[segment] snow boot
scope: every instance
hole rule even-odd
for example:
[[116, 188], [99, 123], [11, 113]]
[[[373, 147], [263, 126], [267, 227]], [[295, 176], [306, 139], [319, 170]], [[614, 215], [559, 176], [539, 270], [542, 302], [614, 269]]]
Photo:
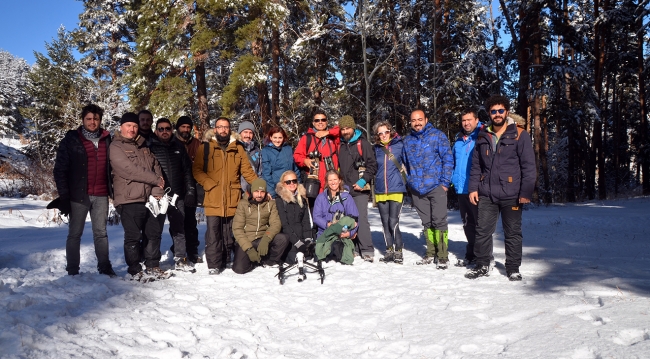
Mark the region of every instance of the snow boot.
[[436, 253], [438, 258], [437, 267], [439, 269], [447, 269], [448, 265], [448, 230], [443, 230], [433, 229], [434, 242], [436, 245]]
[[394, 255], [394, 263], [399, 264], [403, 264], [403, 255], [401, 247], [400, 249], [395, 250]]
[[468, 271], [465, 275], [466, 278], [471, 279], [476, 279], [476, 278], [485, 276], [485, 277], [489, 276], [490, 272], [490, 266], [478, 265], [476, 267]]
[[393, 248], [394, 247], [389, 247], [386, 251], [386, 253], [383, 258], [380, 259], [380, 262], [388, 263], [389, 262], [393, 262], [395, 258], [395, 254]]

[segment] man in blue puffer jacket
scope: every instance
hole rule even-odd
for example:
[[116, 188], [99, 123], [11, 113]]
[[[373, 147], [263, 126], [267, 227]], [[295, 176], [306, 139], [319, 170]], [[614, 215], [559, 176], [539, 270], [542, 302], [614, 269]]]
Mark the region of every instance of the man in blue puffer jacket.
[[453, 168], [453, 158], [448, 138], [444, 133], [432, 126], [422, 109], [416, 109], [410, 114], [411, 133], [404, 138], [404, 149], [407, 172], [407, 181], [413, 197], [413, 203], [421, 219], [427, 239], [427, 248], [425, 256], [418, 264], [426, 264], [437, 263], [437, 269], [446, 269], [448, 265], [448, 233], [447, 210], [447, 191], [450, 185]]
[[454, 160], [454, 171], [452, 177], [452, 185], [457, 193], [461, 218], [463, 222], [463, 227], [467, 242], [465, 258], [458, 260], [456, 266], [462, 267], [474, 262], [475, 257], [473, 251], [476, 234], [476, 226], [478, 215], [478, 206], [473, 204], [469, 200], [469, 195], [468, 188], [471, 168], [472, 166], [472, 152], [474, 148], [479, 131], [485, 126], [478, 120], [477, 110], [473, 107], [468, 107], [461, 112], [461, 122], [462, 130], [457, 135], [452, 149]]

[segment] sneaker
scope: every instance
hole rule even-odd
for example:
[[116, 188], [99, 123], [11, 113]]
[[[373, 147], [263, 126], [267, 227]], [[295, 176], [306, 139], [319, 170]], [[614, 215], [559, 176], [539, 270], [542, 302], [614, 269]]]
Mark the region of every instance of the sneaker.
[[401, 250], [398, 250], [394, 252], [394, 263], [399, 264], [403, 264], [403, 254]]
[[471, 279], [476, 279], [476, 278], [485, 276], [485, 277], [489, 276], [490, 272], [490, 268], [489, 266], [477, 265], [476, 267], [468, 271], [465, 275], [466, 278]]
[[182, 271], [194, 273], [196, 271], [192, 262], [186, 260], [188, 259], [184, 258], [175, 257], [174, 260], [175, 265], [174, 269], [178, 271]]
[[437, 269], [441, 269], [444, 270], [448, 268], [448, 264], [449, 260], [447, 259], [439, 259], [439, 260], [436, 266]]
[[386, 253], [383, 258], [380, 258], [380, 262], [388, 263], [389, 262], [393, 262], [395, 257], [395, 253], [392, 249], [388, 249], [386, 252]]
[[437, 263], [437, 257], [433, 256], [427, 256], [425, 255], [420, 261], [416, 262], [416, 265], [426, 265], [433, 264]]
[[374, 261], [374, 257], [367, 254], [363, 255], [363, 260], [367, 262], [373, 263]]
[[509, 272], [508, 270], [507, 275], [508, 279], [511, 281], [521, 281], [522, 279], [522, 278], [521, 274], [517, 271]]
[[216, 268], [212, 268], [211, 270], [210, 268], [208, 274], [211, 275], [218, 275], [222, 273], [222, 270]]
[[153, 268], [148, 268], [145, 273], [151, 276], [155, 278], [153, 279], [167, 279], [173, 276], [173, 273], [170, 271], [164, 271], [159, 268], [161, 267], [151, 267]]
[[111, 278], [113, 278], [117, 276], [112, 267], [108, 267], [107, 269], [101, 269], [99, 270], [99, 274], [107, 275]]

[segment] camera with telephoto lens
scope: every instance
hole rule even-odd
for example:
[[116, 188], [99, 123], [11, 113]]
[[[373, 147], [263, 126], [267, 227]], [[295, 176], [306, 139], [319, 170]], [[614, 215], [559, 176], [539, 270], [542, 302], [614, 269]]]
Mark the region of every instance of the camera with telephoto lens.
[[314, 150], [314, 151], [308, 153], [308, 157], [312, 160], [320, 160], [321, 156], [321, 155], [318, 151]]
[[335, 167], [333, 163], [332, 157], [325, 157], [324, 160], [325, 166], [327, 171], [331, 170], [335, 170]]

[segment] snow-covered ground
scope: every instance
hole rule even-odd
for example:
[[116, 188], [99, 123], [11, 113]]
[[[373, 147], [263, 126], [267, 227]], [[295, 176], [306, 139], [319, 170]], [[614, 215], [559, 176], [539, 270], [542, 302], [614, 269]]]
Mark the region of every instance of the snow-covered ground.
[[[109, 226], [111, 260], [120, 277], [112, 278], [97, 274], [89, 221], [82, 242], [82, 275], [71, 277], [65, 271], [65, 240], [68, 226], [52, 222], [42, 200], [0, 198], [0, 358], [443, 358], [650, 358], [650, 198], [539, 207], [524, 212], [523, 282], [509, 282], [505, 276], [502, 234], [500, 227], [495, 244], [496, 268], [488, 278], [464, 279], [465, 268], [452, 267], [445, 271], [415, 264], [424, 250], [417, 214], [411, 208], [404, 208], [401, 221], [406, 247], [404, 266], [358, 261], [352, 266], [326, 263], [326, 278], [322, 286], [315, 273], [308, 274], [308, 280], [299, 284], [293, 276], [281, 287], [272, 268], [259, 268], [247, 275], [237, 275], [229, 269], [219, 276], [208, 276], [206, 264], [199, 264], [197, 274], [179, 273], [171, 279], [144, 284], [123, 279], [127, 271], [122, 254], [122, 226]], [[456, 256], [464, 255], [464, 238], [458, 212], [450, 212], [450, 251]], [[385, 251], [377, 211], [370, 210], [377, 258]], [[163, 254], [172, 243], [166, 230], [163, 236]], [[171, 259], [165, 253], [163, 267], [171, 267]], [[201, 224], [201, 243], [206, 228]]]

